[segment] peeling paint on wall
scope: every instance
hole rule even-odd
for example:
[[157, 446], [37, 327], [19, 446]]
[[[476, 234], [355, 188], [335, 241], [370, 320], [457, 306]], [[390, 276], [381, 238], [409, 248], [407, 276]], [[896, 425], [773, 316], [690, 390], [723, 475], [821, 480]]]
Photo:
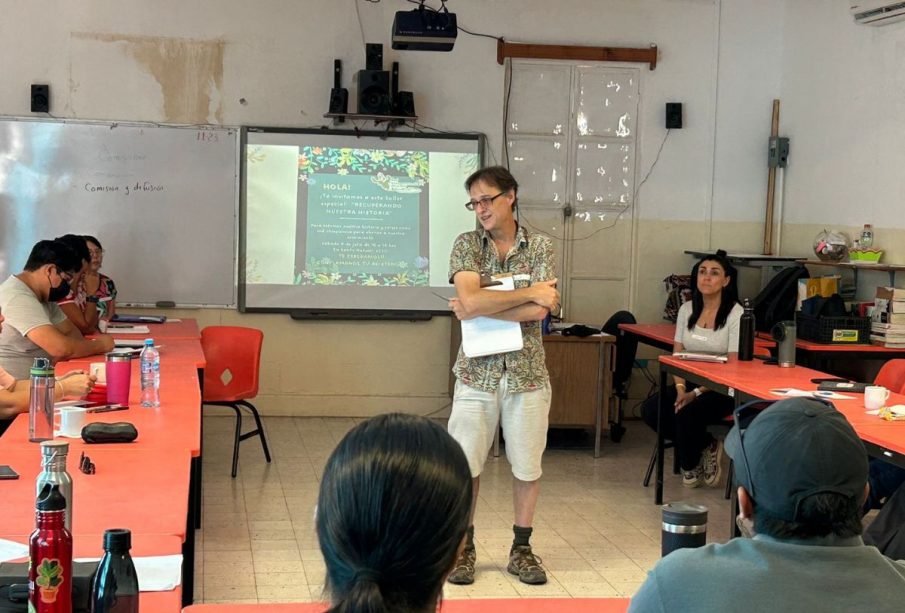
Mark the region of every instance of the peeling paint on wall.
[[154, 78], [161, 88], [164, 107], [163, 112], [164, 121], [176, 123], [212, 123], [219, 124], [223, 122], [222, 94], [224, 41], [219, 39], [203, 40], [150, 36], [73, 32], [71, 37], [120, 45], [125, 54], [136, 61], [140, 69]]

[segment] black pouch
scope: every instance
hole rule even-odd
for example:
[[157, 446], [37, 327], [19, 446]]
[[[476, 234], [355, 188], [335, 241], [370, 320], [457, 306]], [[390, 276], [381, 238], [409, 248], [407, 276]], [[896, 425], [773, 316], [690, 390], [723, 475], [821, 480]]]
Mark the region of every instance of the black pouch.
[[587, 337], [595, 334], [599, 334], [601, 330], [580, 324], [576, 324], [568, 328], [563, 329], [562, 332], [563, 336], [568, 336]]
[[[0, 563], [0, 613], [26, 613], [28, 609], [28, 561], [17, 563]], [[91, 587], [99, 562], [73, 562], [72, 577], [72, 607], [73, 613], [90, 613]]]
[[87, 443], [101, 444], [104, 443], [126, 443], [133, 442], [138, 436], [138, 432], [134, 425], [128, 422], [106, 423], [95, 422], [84, 426], [81, 432], [82, 439]]

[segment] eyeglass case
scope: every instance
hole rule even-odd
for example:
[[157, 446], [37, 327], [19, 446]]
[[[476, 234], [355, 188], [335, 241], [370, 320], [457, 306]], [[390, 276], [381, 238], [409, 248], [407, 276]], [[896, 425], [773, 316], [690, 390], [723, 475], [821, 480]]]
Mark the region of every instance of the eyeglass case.
[[96, 444], [115, 443], [127, 443], [132, 442], [138, 438], [138, 432], [134, 425], [128, 422], [118, 422], [116, 423], [92, 423], [82, 427], [81, 436], [86, 443]]

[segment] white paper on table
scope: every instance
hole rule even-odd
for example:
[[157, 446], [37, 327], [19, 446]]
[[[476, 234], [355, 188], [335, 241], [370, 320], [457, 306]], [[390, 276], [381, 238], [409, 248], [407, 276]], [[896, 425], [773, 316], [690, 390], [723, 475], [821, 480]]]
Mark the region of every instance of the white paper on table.
[[[159, 556], [137, 556], [132, 558], [138, 578], [139, 588], [141, 592], [171, 591], [180, 585], [182, 572], [182, 554]], [[73, 561], [86, 562], [97, 562], [100, 558], [78, 558]]]
[[92, 403], [86, 400], [77, 400], [73, 400], [59, 401], [54, 403], [54, 408], [56, 409], [68, 407], [83, 407]]
[[0, 562], [4, 562], [29, 557], [29, 549], [28, 545], [22, 544], [17, 542], [4, 539], [0, 539]]
[[[521, 350], [523, 346], [523, 340], [520, 323], [485, 317], [477, 317], [461, 321], [462, 345], [464, 354], [470, 358]], [[500, 281], [500, 285], [491, 286], [485, 289], [504, 291], [514, 290], [514, 279], [511, 275], [494, 280]]]
[[815, 391], [801, 390], [793, 388], [780, 388], [769, 390], [772, 394], [790, 397], [805, 397], [825, 399], [834, 399], [838, 400], [845, 399], [854, 399], [854, 397], [849, 395], [845, 395], [830, 391], [823, 391], [817, 390]]
[[112, 327], [108, 325], [107, 333], [112, 334], [150, 334], [150, 328], [146, 325], [137, 325], [116, 324]]

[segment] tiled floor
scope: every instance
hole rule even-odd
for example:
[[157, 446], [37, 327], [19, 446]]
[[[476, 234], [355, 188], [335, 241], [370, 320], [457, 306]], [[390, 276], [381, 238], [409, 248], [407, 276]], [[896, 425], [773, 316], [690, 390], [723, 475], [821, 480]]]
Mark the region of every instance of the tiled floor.
[[[532, 544], [548, 571], [549, 582], [542, 586], [526, 586], [504, 571], [512, 538], [511, 473], [504, 457], [490, 459], [483, 474], [475, 526], [478, 557], [478, 575], [473, 586], [446, 586], [445, 598], [540, 597], [603, 597], [632, 595], [660, 555], [660, 510], [653, 503], [652, 489], [640, 485], [655, 436], [638, 421], [628, 423], [628, 433], [619, 445], [605, 441], [601, 458], [594, 460], [591, 449], [548, 449], [545, 455], [541, 494]], [[320, 474], [329, 452], [356, 420], [336, 418], [265, 418], [265, 423], [274, 463], [265, 463], [257, 438], [242, 442], [239, 477], [233, 481], [229, 474], [234, 419], [226, 417], [204, 417], [203, 528], [197, 538], [196, 573], [196, 602], [267, 602], [320, 600], [325, 573], [312, 522]], [[723, 499], [723, 488], [683, 490], [679, 477], [668, 473], [665, 499], [695, 501], [710, 508], [708, 540], [725, 541], [729, 534], [729, 502]]]

